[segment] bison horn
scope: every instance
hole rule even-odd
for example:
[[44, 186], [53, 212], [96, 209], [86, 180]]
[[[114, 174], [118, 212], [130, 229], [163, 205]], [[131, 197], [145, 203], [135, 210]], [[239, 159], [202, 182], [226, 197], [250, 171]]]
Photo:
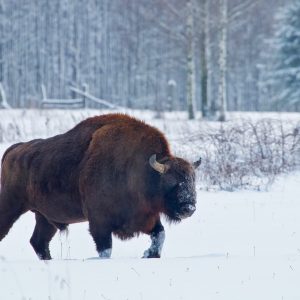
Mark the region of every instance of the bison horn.
[[200, 165], [202, 160], [200, 156], [199, 160], [198, 160], [193, 163], [193, 166], [196, 170]]
[[164, 174], [167, 170], [167, 169], [166, 165], [162, 164], [158, 162], [157, 162], [156, 158], [156, 154], [153, 154], [149, 159], [150, 166], [155, 170], [162, 174]]

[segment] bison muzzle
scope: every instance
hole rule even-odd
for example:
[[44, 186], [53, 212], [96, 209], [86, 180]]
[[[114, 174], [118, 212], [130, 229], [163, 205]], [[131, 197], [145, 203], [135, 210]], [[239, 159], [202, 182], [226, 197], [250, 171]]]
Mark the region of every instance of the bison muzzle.
[[35, 213], [36, 223], [30, 242], [40, 259], [50, 259], [49, 243], [58, 229], [66, 229], [69, 224], [84, 221], [89, 221], [89, 229], [100, 257], [105, 258], [110, 257], [112, 246], [112, 234], [122, 239], [128, 239], [140, 233], [149, 234], [152, 242], [150, 248], [144, 252], [144, 258], [160, 257], [165, 235], [160, 219], [161, 215], [165, 215], [169, 221], [178, 222], [192, 215], [196, 209], [195, 176], [195, 169], [201, 161], [192, 164], [171, 154], [167, 140], [160, 131], [134, 118], [120, 114], [109, 114], [86, 119], [66, 133], [46, 139], [39, 139], [16, 144], [7, 149], [2, 159], [0, 206], [0, 241], [4, 238], [15, 221], [24, 213], [30, 210]]

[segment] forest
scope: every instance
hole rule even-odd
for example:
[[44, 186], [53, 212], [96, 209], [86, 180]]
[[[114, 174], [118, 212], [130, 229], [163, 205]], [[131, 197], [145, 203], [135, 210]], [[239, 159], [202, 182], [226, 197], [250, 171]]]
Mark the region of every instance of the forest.
[[[122, 107], [168, 111], [187, 110], [190, 119], [194, 118], [196, 111], [201, 111], [203, 117], [224, 119], [226, 111], [299, 111], [300, 107], [299, 102], [286, 105], [278, 104], [275, 89], [268, 85], [269, 79], [266, 74], [273, 63], [274, 45], [269, 41], [276, 37], [279, 13], [282, 7], [296, 1], [274, 0], [189, 0], [185, 1], [173, 0], [115, 0], [89, 1], [71, 0], [29, 0], [25, 1], [13, 0], [0, 0], [0, 79], [1, 101], [6, 101], [11, 108], [37, 108], [41, 106], [43, 86], [48, 98], [61, 99], [73, 99], [79, 97], [71, 88], [81, 89], [87, 87], [90, 94]], [[88, 107], [100, 106], [89, 101]]]

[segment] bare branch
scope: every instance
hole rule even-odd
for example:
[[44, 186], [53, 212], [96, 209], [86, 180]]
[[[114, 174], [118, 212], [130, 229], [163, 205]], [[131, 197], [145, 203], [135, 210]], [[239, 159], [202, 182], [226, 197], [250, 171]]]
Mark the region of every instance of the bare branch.
[[243, 2], [242, 4], [236, 6], [229, 14], [228, 19], [228, 23], [232, 22], [236, 19], [242, 15], [248, 10], [252, 9], [259, 1], [260, 0], [251, 1], [251, 0], [247, 2]]

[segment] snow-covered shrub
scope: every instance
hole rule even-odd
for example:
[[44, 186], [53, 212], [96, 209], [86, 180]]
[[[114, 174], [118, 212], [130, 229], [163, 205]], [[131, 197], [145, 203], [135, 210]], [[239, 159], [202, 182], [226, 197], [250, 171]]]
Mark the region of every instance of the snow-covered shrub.
[[199, 172], [200, 181], [202, 187], [207, 189], [214, 188], [231, 191], [240, 188], [260, 189], [265, 188], [274, 181], [276, 175], [284, 172], [288, 172], [293, 170], [300, 166], [300, 123], [293, 125], [278, 120], [264, 119], [255, 122], [244, 120], [237, 122], [229, 122], [218, 127], [207, 128], [190, 138], [185, 138], [185, 147], [193, 150], [198, 156], [202, 156], [202, 165]]
[[21, 135], [19, 126], [15, 123], [9, 123], [5, 131], [6, 133], [6, 140], [7, 142], [11, 142], [15, 141], [19, 139]]

